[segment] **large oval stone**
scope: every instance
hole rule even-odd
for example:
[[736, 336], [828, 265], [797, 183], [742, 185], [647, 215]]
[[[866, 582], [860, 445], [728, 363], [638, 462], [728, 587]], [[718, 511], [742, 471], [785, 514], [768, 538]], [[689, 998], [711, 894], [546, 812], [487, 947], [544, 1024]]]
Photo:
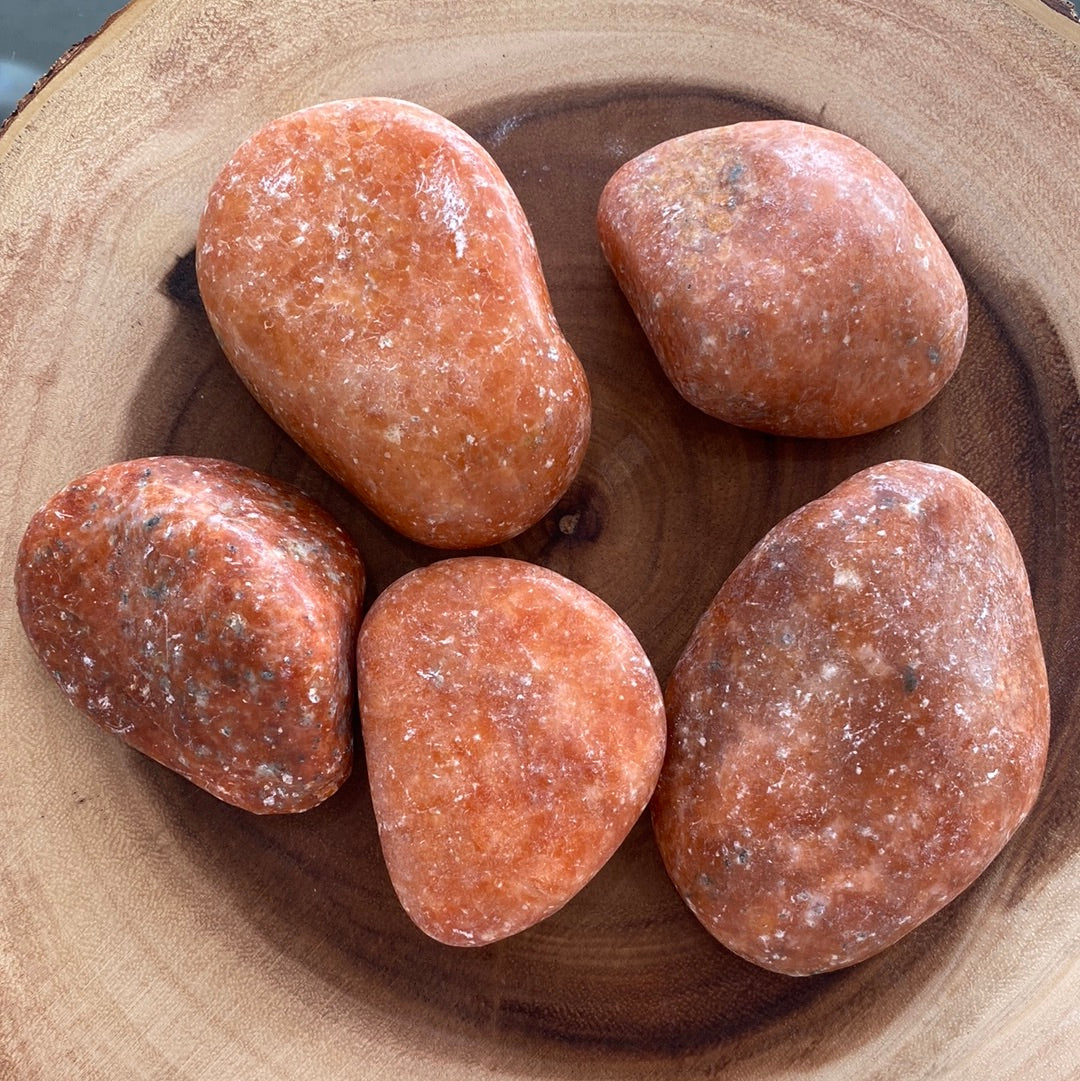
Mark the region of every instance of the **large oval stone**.
[[1047, 679], [1025, 568], [1008, 525], [989, 499], [970, 482], [945, 468], [901, 460], [865, 470], [776, 525], [729, 577], [696, 628], [667, 688], [669, 750], [653, 806], [655, 830], [665, 863], [678, 890], [706, 928], [726, 946], [759, 965], [789, 974], [809, 974], [851, 965], [897, 941], [965, 889], [992, 861], [1031, 809], [1040, 785], [1048, 743], [1049, 705]]
[[573, 480], [584, 454], [590, 426], [590, 395], [582, 367], [556, 323], [531, 231], [513, 191], [487, 152], [453, 123], [417, 105], [385, 98], [323, 103], [271, 122], [241, 146], [211, 188], [197, 239], [197, 278], [209, 318], [227, 357], [264, 408], [316, 460], [394, 528], [421, 543], [447, 548], [479, 547], [506, 540], [542, 518]]

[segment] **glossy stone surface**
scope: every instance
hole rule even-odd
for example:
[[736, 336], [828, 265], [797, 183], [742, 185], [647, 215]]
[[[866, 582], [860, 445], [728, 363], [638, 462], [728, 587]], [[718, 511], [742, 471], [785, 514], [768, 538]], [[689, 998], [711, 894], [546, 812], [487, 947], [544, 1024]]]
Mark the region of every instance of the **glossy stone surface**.
[[959, 474], [936, 466], [899, 460], [863, 471], [776, 525], [730, 576], [699, 623], [668, 684], [669, 750], [653, 806], [655, 830], [666, 866], [681, 895], [710, 933], [743, 957], [780, 973], [807, 974], [855, 964], [895, 942], [965, 889], [996, 856], [1031, 808], [1040, 785], [1048, 743], [1049, 703], [1044, 661], [1024, 567], [1009, 527], [988, 498]]
[[70, 701], [101, 727], [225, 801], [255, 813], [306, 811], [332, 794], [349, 774], [352, 761], [352, 660], [364, 580], [363, 564], [351, 541], [323, 510], [296, 489], [234, 464], [210, 459], [163, 457], [122, 462], [88, 473], [57, 493], [31, 519], [20, 546], [15, 578], [19, 614], [34, 650]]
[[365, 753], [382, 848], [394, 888], [409, 917], [428, 935], [450, 945], [477, 946], [513, 935], [556, 911], [591, 879], [624, 839], [652, 795], [665, 748], [665, 716], [660, 686], [643, 649], [616, 613], [583, 587], [545, 568], [510, 559], [474, 556], [443, 561], [407, 574], [379, 596], [362, 626], [358, 647], [358, 680]]
[[570, 484], [584, 455], [590, 424], [590, 395], [582, 367], [556, 323], [532, 235], [515, 195], [487, 152], [452, 122], [416, 105], [387, 98], [324, 103], [274, 121], [240, 146], [211, 189], [196, 241], [198, 282], [210, 320], [228, 358], [265, 409], [315, 459], [395, 529], [422, 543], [445, 548], [483, 547], [510, 538], [542, 518]]
[[877, 430], [911, 415], [934, 397], [956, 369], [967, 335], [967, 301], [963, 282], [941, 240], [900, 179], [871, 152], [846, 136], [810, 125], [781, 120], [747, 122], [695, 132], [666, 141], [620, 167], [599, 200], [598, 225], [602, 249], [668, 376], [685, 399], [709, 414], [739, 426], [792, 436], [837, 437]]

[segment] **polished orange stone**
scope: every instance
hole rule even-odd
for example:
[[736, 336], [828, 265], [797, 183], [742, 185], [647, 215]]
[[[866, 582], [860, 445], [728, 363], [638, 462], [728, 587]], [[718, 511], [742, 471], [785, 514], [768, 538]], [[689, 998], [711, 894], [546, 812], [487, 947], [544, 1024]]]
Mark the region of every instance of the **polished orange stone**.
[[867, 469], [779, 523], [727, 579], [692, 635], [668, 685], [669, 750], [653, 806], [655, 831], [668, 872], [689, 907], [720, 942], [758, 965], [793, 975], [851, 966], [894, 943], [963, 891], [993, 860], [1031, 809], [1040, 786], [1048, 744], [1049, 702], [1045, 667], [1024, 565], [1008, 525], [989, 499], [965, 478], [940, 467], [902, 460]]
[[232, 463], [200, 458], [162, 457], [116, 463], [80, 477], [55, 495], [32, 517], [20, 546], [15, 577], [19, 613], [33, 648], [69, 700], [101, 727], [225, 801], [258, 814], [304, 811], [333, 794], [348, 775], [352, 764], [352, 659], [364, 581], [363, 565], [351, 541], [323, 510], [295, 489]]
[[382, 847], [393, 886], [407, 914], [428, 935], [450, 945], [477, 946], [513, 935], [558, 910], [595, 875], [628, 833], [651, 797], [665, 750], [665, 717], [660, 687], [643, 649], [619, 616], [591, 592], [552, 571], [508, 558], [473, 557], [447, 560], [406, 574], [378, 598], [362, 626], [358, 647], [358, 682], [365, 754]]
[[883, 428], [916, 412], [940, 391], [959, 363], [967, 333], [967, 302], [963, 282], [944, 245], [906, 187], [879, 158], [847, 136], [809, 125], [780, 120], [742, 123], [688, 134], [661, 144], [622, 166], [607, 184], [598, 207], [601, 247], [670, 380], [687, 400], [705, 412], [736, 425], [792, 436], [837, 437]]
[[481, 547], [510, 538], [542, 518], [570, 484], [582, 461], [590, 426], [590, 395], [582, 367], [556, 323], [532, 235], [516, 196], [487, 152], [452, 122], [416, 105], [387, 98], [323, 103], [271, 122], [241, 146], [212, 186], [197, 237], [197, 274], [207, 314], [229, 360], [267, 411], [315, 459], [393, 527], [421, 543], [447, 548]]

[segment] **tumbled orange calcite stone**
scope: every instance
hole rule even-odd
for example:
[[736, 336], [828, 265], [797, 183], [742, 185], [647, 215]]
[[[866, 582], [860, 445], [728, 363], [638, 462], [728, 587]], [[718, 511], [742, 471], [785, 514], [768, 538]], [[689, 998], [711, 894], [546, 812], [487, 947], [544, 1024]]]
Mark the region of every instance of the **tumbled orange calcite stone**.
[[225, 166], [210, 192], [197, 238], [197, 277], [207, 313], [228, 359], [266, 410], [316, 460], [393, 527], [421, 543], [448, 548], [480, 547], [508, 539], [542, 518], [573, 480], [584, 454], [590, 426], [590, 395], [582, 367], [556, 323], [532, 235], [516, 197], [487, 151], [453, 123], [417, 105], [387, 98], [324, 103], [276, 120], [247, 140]]
[[80, 477], [50, 499], [31, 519], [20, 546], [15, 576], [18, 609], [33, 649], [71, 702], [107, 731], [227, 802], [256, 813], [305, 811], [335, 793], [352, 765], [353, 654], [364, 580], [363, 564], [351, 541], [323, 510], [297, 490], [233, 463], [201, 458], [163, 457], [120, 462]]
[[876, 155], [846, 136], [807, 124], [781, 120], [742, 123], [690, 133], [661, 144], [623, 165], [607, 183], [598, 208], [601, 247], [666, 372], [682, 396], [707, 413], [737, 425], [792, 436], [837, 437], [871, 431], [899, 421], [929, 403], [955, 371], [967, 336], [967, 301], [962, 279], [929, 221], [899, 178]]
[[473, 557], [447, 560], [406, 574], [379, 597], [362, 625], [358, 647], [358, 682], [365, 753], [382, 848], [393, 886], [407, 914], [425, 933], [447, 944], [477, 946], [513, 935], [556, 911], [593, 877], [628, 833], [651, 797], [664, 754], [665, 722], [661, 692], [650, 662], [632, 633], [614, 611], [586, 589], [543, 567], [503, 558]]
[[655, 831], [666, 866], [681, 895], [709, 931], [731, 949], [761, 966], [797, 976], [860, 962], [898, 940], [964, 890], [997, 855], [1032, 807], [1040, 785], [1048, 743], [1049, 706], [1047, 679], [1026, 573], [1009, 527], [989, 499], [966, 479], [941, 467], [901, 460], [865, 470], [776, 525], [729, 577], [696, 628], [667, 688], [669, 750], [653, 806]]

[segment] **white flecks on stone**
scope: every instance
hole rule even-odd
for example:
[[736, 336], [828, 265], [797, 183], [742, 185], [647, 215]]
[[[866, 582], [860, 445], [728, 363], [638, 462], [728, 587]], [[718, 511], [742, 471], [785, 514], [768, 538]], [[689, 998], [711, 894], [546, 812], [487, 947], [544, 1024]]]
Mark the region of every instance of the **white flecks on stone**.
[[852, 568], [837, 568], [834, 573], [833, 584], [836, 588], [861, 589], [863, 585], [863, 580], [859, 574]]
[[274, 176], [264, 177], [260, 182], [260, 188], [266, 194], [274, 198], [281, 199], [287, 198], [296, 180], [295, 175], [285, 167], [281, 172]]

